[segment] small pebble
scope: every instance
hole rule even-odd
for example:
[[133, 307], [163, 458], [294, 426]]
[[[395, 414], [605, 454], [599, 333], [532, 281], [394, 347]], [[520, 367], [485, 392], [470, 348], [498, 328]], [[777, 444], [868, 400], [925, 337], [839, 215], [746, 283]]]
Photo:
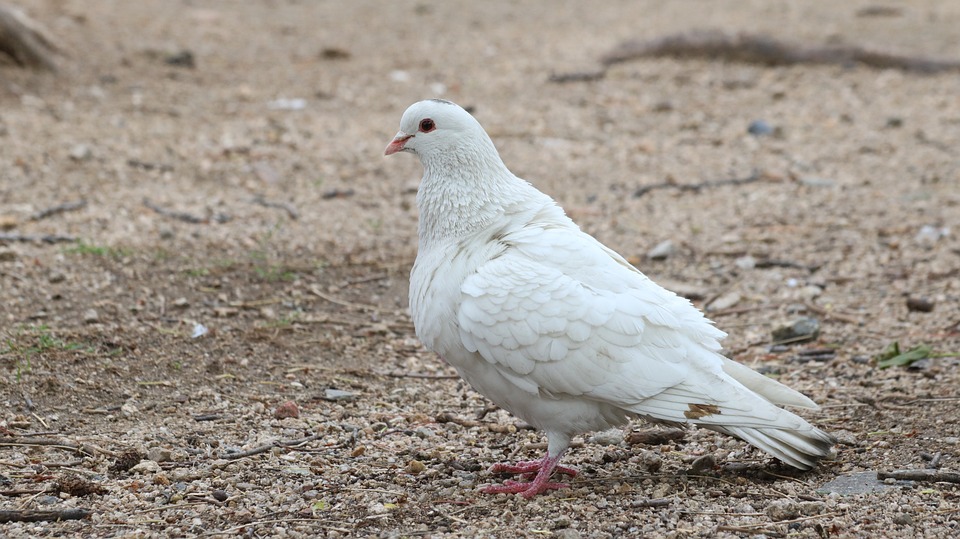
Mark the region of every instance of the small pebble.
[[96, 310], [91, 308], [87, 310], [83, 313], [83, 322], [89, 324], [97, 323], [99, 320], [99, 316]]
[[227, 500], [229, 496], [224, 490], [217, 489], [212, 491], [211, 495], [216, 501], [223, 502]]
[[299, 406], [293, 401], [286, 401], [278, 406], [274, 411], [274, 416], [276, 419], [297, 418], [300, 416]]
[[415, 475], [419, 474], [426, 470], [426, 466], [421, 462], [417, 460], [411, 460], [407, 465], [405, 469], [406, 472]]
[[85, 161], [89, 160], [92, 156], [92, 150], [87, 146], [83, 144], [77, 144], [70, 150], [69, 157], [73, 160], [78, 162]]
[[906, 305], [909, 311], [914, 312], [921, 312], [928, 313], [934, 311], [935, 304], [933, 301], [926, 298], [910, 296], [906, 301]]
[[16, 260], [18, 256], [16, 252], [12, 249], [8, 248], [0, 248], [0, 262], [7, 262]]
[[770, 519], [776, 521], [790, 520], [797, 518], [801, 515], [801, 508], [799, 504], [790, 500], [777, 500], [772, 503], [766, 508], [765, 512]]
[[754, 120], [749, 125], [747, 131], [749, 134], [757, 136], [765, 136], [774, 134], [775, 128], [764, 120]]
[[712, 470], [717, 465], [717, 461], [715, 456], [711, 454], [707, 454], [700, 457], [693, 461], [691, 465], [691, 472], [696, 473]]
[[590, 437], [590, 441], [595, 444], [608, 446], [619, 445], [624, 441], [624, 435], [622, 430], [617, 428], [609, 429], [610, 430], [595, 433], [594, 435]]
[[324, 391], [324, 400], [332, 401], [347, 400], [352, 400], [356, 398], [357, 394], [352, 392], [331, 388], [329, 388]]
[[668, 239], [660, 242], [646, 254], [647, 258], [654, 260], [663, 260], [674, 254], [677, 250], [673, 241]]
[[786, 325], [773, 330], [772, 335], [773, 341], [777, 343], [796, 343], [812, 341], [818, 338], [820, 334], [820, 321], [811, 317], [801, 317]]

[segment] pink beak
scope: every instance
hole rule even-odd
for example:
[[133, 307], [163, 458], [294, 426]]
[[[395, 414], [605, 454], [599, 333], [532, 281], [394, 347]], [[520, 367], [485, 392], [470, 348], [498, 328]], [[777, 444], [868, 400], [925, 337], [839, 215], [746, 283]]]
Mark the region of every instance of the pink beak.
[[401, 130], [396, 136], [388, 145], [384, 151], [384, 155], [388, 156], [401, 151], [404, 150], [404, 145], [413, 135], [404, 134]]

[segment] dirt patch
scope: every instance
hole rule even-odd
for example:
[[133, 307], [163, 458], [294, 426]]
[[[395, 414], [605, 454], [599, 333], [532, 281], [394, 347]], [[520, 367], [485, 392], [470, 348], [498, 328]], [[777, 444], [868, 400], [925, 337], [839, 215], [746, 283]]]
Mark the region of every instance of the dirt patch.
[[[10, 241], [0, 245], [0, 403], [0, 510], [70, 511], [81, 520], [0, 523], [3, 536], [188, 536], [209, 533], [256, 536], [744, 536], [954, 536], [960, 521], [955, 484], [883, 481], [851, 496], [822, 492], [829, 481], [863, 472], [930, 467], [957, 470], [960, 328], [960, 82], [955, 74], [926, 75], [853, 66], [768, 67], [719, 61], [648, 58], [611, 66], [600, 80], [553, 84], [550, 75], [590, 71], [618, 43], [706, 27], [755, 32], [813, 46], [843, 42], [910, 55], [955, 60], [960, 6], [931, 0], [878, 11], [868, 2], [744, 3], [735, 10], [710, 2], [611, 2], [585, 9], [575, 2], [553, 10], [510, 3], [252, 2], [33, 2], [19, 2], [68, 52], [55, 75], [0, 66], [0, 226], [9, 234], [73, 240], [56, 243]], [[651, 277], [694, 298], [730, 336], [724, 343], [731, 356], [806, 393], [824, 407], [805, 416], [841, 438], [837, 459], [801, 475], [781, 467], [737, 441], [702, 431], [656, 436], [637, 424], [625, 435], [584, 436], [563, 462], [581, 470], [569, 489], [534, 499], [481, 495], [477, 487], [502, 479], [487, 470], [494, 461], [539, 457], [544, 439], [473, 392], [416, 340], [406, 309], [407, 273], [415, 255], [417, 162], [402, 155], [385, 162], [380, 156], [408, 103], [436, 94], [474, 108], [512, 170], [556, 198], [586, 230], [632, 260]], [[811, 342], [774, 345], [771, 331], [802, 316], [818, 319], [819, 335]], [[908, 367], [877, 368], [873, 359], [895, 341], [904, 352], [926, 344], [933, 355]]]

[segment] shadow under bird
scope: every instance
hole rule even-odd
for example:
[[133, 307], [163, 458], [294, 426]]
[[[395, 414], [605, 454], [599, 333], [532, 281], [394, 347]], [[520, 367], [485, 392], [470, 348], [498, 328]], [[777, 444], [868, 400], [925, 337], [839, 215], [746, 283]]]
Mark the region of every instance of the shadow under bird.
[[547, 434], [547, 455], [536, 461], [494, 465], [492, 471], [520, 474], [528, 481], [509, 481], [482, 489], [488, 493], [520, 493], [526, 498], [567, 485], [551, 480], [554, 471], [575, 476], [576, 470], [557, 465], [576, 434], [621, 426], [637, 416], [661, 424], [691, 424], [740, 438], [793, 467], [806, 471], [831, 452], [835, 439], [781, 406], [818, 408], [809, 398], [720, 354], [722, 333], [691, 303], [654, 283], [618, 254], [578, 228], [554, 200], [508, 170], [487, 133], [473, 116], [452, 102], [434, 99], [411, 104], [402, 117], [399, 131], [384, 153], [416, 153], [425, 171], [417, 194], [419, 247], [410, 282], [410, 307], [417, 334], [426, 347], [442, 356], [477, 392]]

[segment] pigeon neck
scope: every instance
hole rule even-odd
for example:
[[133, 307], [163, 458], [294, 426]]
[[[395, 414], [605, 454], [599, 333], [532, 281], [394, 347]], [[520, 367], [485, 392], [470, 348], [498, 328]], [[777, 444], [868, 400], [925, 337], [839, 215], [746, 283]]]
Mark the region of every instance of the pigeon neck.
[[422, 247], [436, 241], [459, 238], [484, 228], [504, 213], [505, 207], [529, 196], [529, 185], [516, 177], [506, 168], [495, 149], [491, 148], [487, 151], [446, 153], [438, 158], [421, 160], [424, 167], [424, 174], [417, 196], [419, 214], [419, 236]]

